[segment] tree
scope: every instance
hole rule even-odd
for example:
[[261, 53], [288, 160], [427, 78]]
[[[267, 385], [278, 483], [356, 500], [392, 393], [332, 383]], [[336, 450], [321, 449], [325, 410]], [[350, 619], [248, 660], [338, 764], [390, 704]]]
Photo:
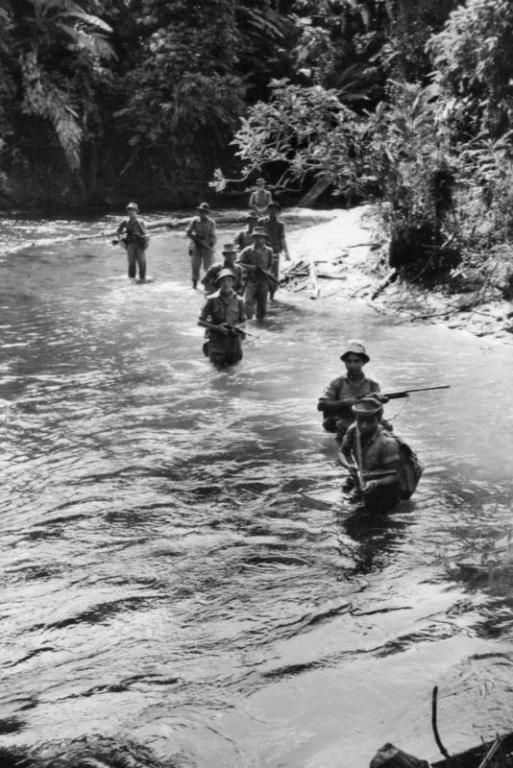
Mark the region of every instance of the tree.
[[112, 57], [113, 53], [107, 39], [111, 29], [100, 17], [89, 11], [100, 4], [92, 0], [86, 5], [80, 5], [73, 0], [11, 0], [8, 9], [11, 31], [19, 61], [19, 75], [21, 95], [21, 110], [25, 115], [41, 118], [51, 124], [71, 169], [76, 172], [80, 166], [80, 146], [86, 132], [87, 121], [94, 108], [93, 92], [95, 83], [105, 75], [102, 63]]
[[430, 46], [436, 71], [436, 79], [444, 98], [444, 118], [462, 138], [470, 138], [484, 131], [497, 138], [511, 127], [513, 116], [513, 60], [511, 56], [513, 44], [513, 5], [507, 0], [468, 0], [451, 14], [443, 30], [431, 39]]

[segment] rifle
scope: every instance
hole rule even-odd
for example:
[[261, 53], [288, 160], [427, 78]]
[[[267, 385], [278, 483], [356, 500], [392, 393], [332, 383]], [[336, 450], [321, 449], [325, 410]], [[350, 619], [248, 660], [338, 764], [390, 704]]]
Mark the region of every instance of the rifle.
[[242, 268], [248, 269], [254, 268], [254, 270], [262, 273], [272, 282], [277, 286], [279, 286], [279, 280], [268, 270], [260, 266], [256, 265], [246, 264], [240, 261], [239, 264]]
[[[255, 338], [260, 338], [260, 337], [235, 325], [230, 324], [225, 322], [226, 323], [221, 324], [226, 328], [233, 334], [246, 335], [251, 336]], [[198, 320], [198, 325], [207, 329], [215, 333], [216, 332], [221, 333], [216, 329], [211, 327], [213, 324], [206, 321]]]
[[[389, 476], [396, 475], [398, 471], [394, 470], [375, 470], [372, 471], [360, 473], [360, 478], [365, 484], [367, 480], [374, 479], [378, 479]], [[348, 463], [339, 451], [338, 458], [339, 463], [353, 475], [358, 472], [358, 468], [353, 464]]]
[[317, 410], [329, 415], [335, 415], [343, 411], [348, 407], [352, 405], [357, 401], [372, 394], [382, 395], [390, 400], [408, 397], [410, 393], [425, 391], [437, 390], [450, 388], [450, 385], [438, 385], [440, 386], [427, 387], [412, 389], [403, 391], [380, 393], [372, 393], [354, 398], [348, 398], [332, 402], [324, 402], [321, 398], [317, 405]]
[[205, 240], [198, 235], [193, 232], [188, 232], [187, 235], [192, 240], [194, 244], [200, 247], [207, 249], [211, 251], [213, 249], [213, 245], [209, 245]]
[[363, 469], [363, 462], [360, 431], [357, 423], [356, 422], [355, 435], [355, 442], [353, 450], [356, 464], [356, 470], [355, 475], [359, 492], [363, 494], [365, 490], [365, 481]]
[[440, 386], [425, 387], [396, 392], [388, 392], [383, 394], [389, 399], [396, 399], [401, 398], [408, 397], [410, 393], [425, 391], [438, 390], [450, 388], [450, 385], [438, 385]]

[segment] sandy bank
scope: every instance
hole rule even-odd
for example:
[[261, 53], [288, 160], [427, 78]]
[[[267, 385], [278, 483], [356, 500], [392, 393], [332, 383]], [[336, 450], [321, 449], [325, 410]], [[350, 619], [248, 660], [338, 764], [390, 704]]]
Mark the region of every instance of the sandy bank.
[[346, 211], [340, 211], [329, 221], [304, 229], [293, 231], [288, 236], [289, 248], [293, 261], [314, 259], [317, 265], [320, 291], [319, 298], [338, 295], [342, 298], [361, 298], [378, 312], [404, 318], [405, 321], [439, 323], [453, 329], [465, 330], [478, 336], [490, 336], [513, 344], [513, 304], [502, 299], [498, 291], [486, 294], [481, 292], [444, 294], [440, 291], [430, 291], [400, 277], [374, 296], [390, 269], [387, 262], [387, 240], [379, 231], [371, 206], [362, 206]]

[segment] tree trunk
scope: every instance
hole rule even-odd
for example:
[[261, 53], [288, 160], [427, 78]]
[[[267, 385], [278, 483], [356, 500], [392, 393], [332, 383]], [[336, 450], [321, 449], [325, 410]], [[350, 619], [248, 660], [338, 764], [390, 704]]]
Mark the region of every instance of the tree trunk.
[[320, 195], [330, 186], [332, 182], [329, 178], [323, 176], [318, 178], [314, 185], [310, 189], [301, 199], [298, 203], [299, 207], [311, 207]]

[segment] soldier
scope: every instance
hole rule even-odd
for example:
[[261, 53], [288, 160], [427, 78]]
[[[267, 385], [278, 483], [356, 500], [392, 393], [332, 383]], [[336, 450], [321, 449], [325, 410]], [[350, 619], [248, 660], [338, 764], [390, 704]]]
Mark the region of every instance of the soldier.
[[267, 212], [267, 208], [272, 199], [272, 193], [265, 188], [265, 179], [259, 177], [256, 181], [256, 189], [251, 194], [249, 200], [249, 206], [258, 216], [262, 216]]
[[400, 475], [400, 454], [398, 440], [389, 432], [384, 429], [381, 423], [383, 407], [378, 396], [372, 395], [363, 398], [351, 407], [357, 422], [349, 427], [342, 441], [341, 454], [358, 483], [357, 498], [363, 500], [366, 509], [371, 512], [386, 512], [396, 506], [401, 498]]
[[[279, 203], [275, 201], [271, 201], [268, 206], [268, 216], [262, 219], [260, 223], [267, 234], [267, 244], [271, 247], [274, 257], [272, 271], [277, 280], [279, 279], [280, 263], [280, 257], [283, 252], [287, 261], [291, 261], [285, 236], [285, 228], [284, 223], [277, 217], [281, 208]], [[270, 293], [271, 300], [273, 298], [276, 288], [271, 288]]]
[[269, 289], [270, 285], [277, 282], [270, 271], [272, 266], [273, 260], [272, 250], [265, 244], [266, 234], [264, 229], [258, 226], [253, 230], [254, 243], [243, 250], [239, 258], [239, 262], [246, 272], [247, 279], [244, 297], [247, 317], [251, 320], [255, 312], [256, 305], [256, 320], [263, 320], [266, 314]]
[[206, 294], [213, 294], [217, 289], [216, 284], [217, 278], [222, 269], [229, 269], [233, 274], [235, 279], [233, 288], [237, 294], [242, 293], [243, 281], [243, 274], [242, 269], [239, 265], [235, 263], [235, 257], [237, 253], [236, 249], [233, 243], [226, 243], [223, 247], [222, 253], [224, 261], [213, 264], [207, 271], [201, 281], [205, 288]]
[[[336, 434], [336, 439], [340, 443], [348, 428], [354, 421], [355, 417], [352, 408], [362, 397], [380, 392], [380, 387], [378, 383], [364, 375], [363, 367], [370, 359], [362, 343], [356, 340], [350, 340], [340, 359], [345, 363], [347, 373], [332, 380], [318, 402], [317, 409], [323, 412], [323, 426], [325, 430]], [[386, 398], [382, 395], [381, 400], [387, 402]]]
[[121, 223], [117, 230], [117, 234], [126, 250], [128, 261], [128, 277], [132, 279], [136, 278], [137, 268], [139, 272], [139, 279], [144, 282], [146, 274], [146, 259], [145, 252], [148, 246], [149, 240], [144, 222], [138, 218], [139, 209], [137, 203], [131, 202], [126, 207], [128, 218]]
[[257, 215], [254, 211], [250, 211], [246, 218], [247, 228], [239, 231], [235, 237], [234, 241], [240, 252], [253, 243], [253, 231], [258, 219]]
[[197, 206], [198, 216], [193, 218], [186, 231], [186, 236], [192, 241], [189, 250], [191, 258], [193, 288], [196, 289], [200, 274], [200, 269], [202, 264], [205, 271], [212, 265], [213, 256], [216, 239], [216, 234], [215, 223], [208, 215], [210, 212], [210, 207], [208, 203], [204, 202]]
[[217, 368], [221, 368], [235, 363], [242, 359], [242, 340], [245, 336], [244, 331], [240, 326], [246, 321], [243, 299], [235, 293], [233, 288], [234, 282], [234, 274], [228, 269], [222, 269], [218, 274], [216, 282], [218, 289], [215, 293], [208, 297], [199, 317], [198, 325], [207, 329], [207, 341], [204, 347], [204, 352]]

